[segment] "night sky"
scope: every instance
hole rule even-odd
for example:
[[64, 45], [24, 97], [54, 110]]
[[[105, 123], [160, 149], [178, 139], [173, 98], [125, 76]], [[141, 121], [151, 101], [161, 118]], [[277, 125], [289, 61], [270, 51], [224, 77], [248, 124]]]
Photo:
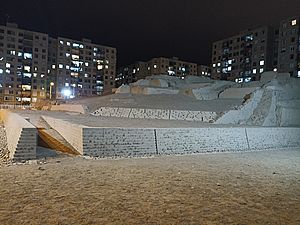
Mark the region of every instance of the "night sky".
[[212, 42], [232, 35], [241, 30], [257, 27], [261, 25], [276, 24], [281, 20], [291, 16], [300, 15], [300, 0], [254, 0], [250, 1], [242, 0], [115, 0], [84, 0], [80, 1], [70, 0], [1, 0], [0, 7], [0, 24], [5, 25], [7, 14], [9, 15], [9, 21], [18, 23], [20, 28], [48, 33], [55, 37], [59, 36], [73, 38], [79, 40], [83, 37], [92, 39], [94, 43], [118, 47], [118, 66], [128, 64], [138, 60], [147, 60], [153, 57], [165, 56], [169, 57], [176, 56], [182, 59], [202, 64], [210, 64], [211, 58], [211, 48]]

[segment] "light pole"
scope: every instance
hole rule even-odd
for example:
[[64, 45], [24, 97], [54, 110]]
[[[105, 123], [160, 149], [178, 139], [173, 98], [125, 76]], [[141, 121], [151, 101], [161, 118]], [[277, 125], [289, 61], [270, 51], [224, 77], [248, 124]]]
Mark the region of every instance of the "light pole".
[[54, 82], [50, 82], [50, 100], [52, 97], [52, 87], [54, 86]]

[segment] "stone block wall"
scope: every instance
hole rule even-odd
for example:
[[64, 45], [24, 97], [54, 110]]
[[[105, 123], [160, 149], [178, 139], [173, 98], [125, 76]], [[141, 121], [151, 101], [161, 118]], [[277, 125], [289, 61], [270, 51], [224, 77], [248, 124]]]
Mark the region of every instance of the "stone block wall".
[[168, 129], [157, 129], [157, 142], [158, 150], [159, 154], [188, 154], [195, 153], [214, 152], [237, 151], [243, 151], [248, 150], [248, 146], [244, 128], [179, 128], [172, 128]]
[[8, 145], [8, 149], [10, 153], [10, 158], [16, 160], [24, 160], [35, 159], [36, 157], [37, 136], [37, 132], [36, 128], [22, 117], [14, 113], [4, 110], [0, 110], [0, 119], [3, 121], [6, 133]]
[[248, 128], [246, 129], [247, 133], [247, 137], [249, 141], [250, 150], [273, 149], [283, 148], [300, 147], [300, 128], [294, 128], [288, 127], [290, 128], [276, 127], [269, 127], [267, 128]]
[[83, 154], [85, 155], [99, 157], [106, 157], [117, 156], [121, 157], [128, 156], [143, 156], [152, 155], [156, 154], [155, 140], [154, 131], [153, 129], [145, 129], [123, 128], [83, 128]]
[[96, 157], [107, 157], [116, 156], [120, 157], [129, 156], [139, 156], [181, 154], [203, 153], [212, 152], [224, 152], [251, 151], [269, 149], [278, 149], [283, 148], [300, 147], [300, 128], [284, 128], [278, 127], [274, 128], [264, 127], [221, 127], [199, 128], [147, 128], [143, 129], [139, 128], [112, 128], [88, 127], [71, 124], [65, 121], [46, 118], [46, 120], [55, 129], [78, 150], [81, 154]]
[[215, 112], [205, 111], [196, 111], [178, 110], [174, 110], [152, 109], [129, 108], [126, 108], [101, 107], [91, 115], [97, 116], [118, 117], [126, 118], [145, 119], [151, 119], [174, 120], [196, 121], [205, 122], [212, 122], [216, 120], [219, 116], [219, 114]]

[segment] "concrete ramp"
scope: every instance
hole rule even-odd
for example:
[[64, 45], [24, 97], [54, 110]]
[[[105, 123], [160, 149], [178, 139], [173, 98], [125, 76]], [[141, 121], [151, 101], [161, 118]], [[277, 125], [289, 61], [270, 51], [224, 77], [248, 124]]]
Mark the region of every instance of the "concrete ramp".
[[59, 134], [59, 133], [52, 129], [47, 129], [39, 128], [38, 131], [38, 135], [41, 140], [49, 147], [52, 149], [60, 152], [69, 154], [74, 155], [81, 155], [60, 135]]
[[63, 138], [63, 136], [59, 134], [56, 130], [52, 129], [48, 123], [42, 118], [40, 118], [37, 125], [38, 129], [38, 133], [40, 145], [50, 148], [56, 151], [73, 155], [79, 155], [79, 151], [78, 153], [75, 148]]

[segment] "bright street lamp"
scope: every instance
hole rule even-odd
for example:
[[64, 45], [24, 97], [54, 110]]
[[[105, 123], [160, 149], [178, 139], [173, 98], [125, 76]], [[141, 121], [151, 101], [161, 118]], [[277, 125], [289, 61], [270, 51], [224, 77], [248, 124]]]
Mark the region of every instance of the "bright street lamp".
[[54, 82], [50, 82], [50, 100], [52, 97], [52, 87], [54, 86]]

